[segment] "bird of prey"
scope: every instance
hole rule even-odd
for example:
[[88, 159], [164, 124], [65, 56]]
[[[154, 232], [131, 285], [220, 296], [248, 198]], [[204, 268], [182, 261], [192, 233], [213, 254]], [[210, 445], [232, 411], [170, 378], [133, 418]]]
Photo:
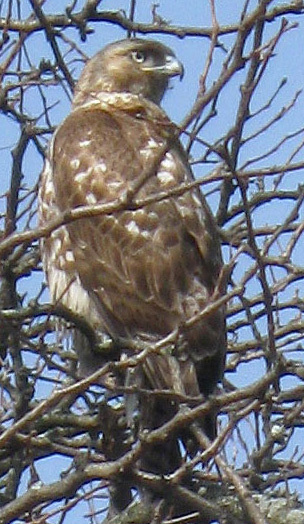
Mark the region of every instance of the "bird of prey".
[[[153, 346], [171, 334], [177, 334], [157, 351], [148, 351], [144, 360], [139, 364], [143, 387], [153, 390], [168, 390], [182, 397], [211, 394], [223, 374], [226, 344], [224, 307], [204, 309], [211, 304], [219, 281], [222, 264], [218, 231], [205, 199], [196, 186], [178, 190], [194, 180], [187, 157], [178, 139], [178, 130], [160, 106], [171, 77], [183, 75], [183, 67], [171, 49], [156, 41], [133, 38], [111, 43], [88, 61], [76, 86], [72, 109], [56, 131], [51, 141], [42, 175], [39, 196], [40, 224], [44, 225], [62, 213], [84, 206], [109, 205], [98, 214], [90, 213], [55, 230], [41, 242], [42, 260], [53, 302], [62, 304], [87, 321], [95, 331], [107, 334], [114, 339], [137, 341]], [[214, 424], [210, 420], [205, 422], [205, 431], [210, 437], [214, 437]], [[97, 365], [93, 357], [82, 364], [89, 369]], [[163, 417], [158, 414], [150, 425], [157, 428]], [[159, 400], [159, 410], [165, 405], [164, 400]], [[81, 362], [81, 347], [78, 351]]]

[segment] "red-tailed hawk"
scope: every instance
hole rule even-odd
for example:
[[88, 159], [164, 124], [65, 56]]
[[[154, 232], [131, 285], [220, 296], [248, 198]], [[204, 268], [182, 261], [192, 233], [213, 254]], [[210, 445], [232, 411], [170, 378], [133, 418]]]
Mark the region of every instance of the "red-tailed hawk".
[[[83, 317], [97, 330], [113, 337], [155, 343], [175, 330], [178, 334], [176, 346], [164, 347], [159, 354], [150, 353], [142, 364], [145, 386], [154, 389], [169, 389], [179, 394], [193, 396], [210, 394], [222, 376], [225, 352], [225, 312], [220, 308], [200, 317], [200, 313], [210, 301], [219, 279], [221, 259], [218, 235], [210, 211], [198, 189], [191, 189], [180, 195], [159, 199], [139, 206], [133, 204], [193, 181], [191, 169], [177, 137], [176, 128], [159, 105], [168, 85], [170, 77], [181, 75], [184, 69], [171, 50], [159, 42], [139, 39], [129, 39], [110, 44], [88, 61], [77, 85], [71, 112], [58, 128], [52, 140], [42, 176], [40, 192], [40, 223], [45, 224], [60, 213], [82, 206], [113, 202], [137, 188], [128, 208], [71, 222], [52, 233], [42, 244], [42, 259], [53, 302], [60, 302]], [[212, 437], [213, 429], [206, 422], [206, 431]]]

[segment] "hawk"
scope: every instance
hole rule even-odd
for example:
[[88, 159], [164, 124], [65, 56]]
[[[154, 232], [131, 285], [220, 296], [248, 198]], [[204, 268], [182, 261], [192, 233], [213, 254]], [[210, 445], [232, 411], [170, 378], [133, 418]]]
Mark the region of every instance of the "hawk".
[[[190, 165], [179, 141], [177, 129], [160, 106], [171, 77], [183, 75], [183, 67], [171, 49], [156, 41], [133, 38], [111, 43], [88, 61], [76, 86], [71, 112], [57, 129], [51, 141], [42, 176], [39, 197], [40, 224], [46, 224], [61, 213], [82, 206], [119, 203], [112, 211], [86, 216], [68, 223], [56, 230], [41, 243], [42, 260], [53, 302], [62, 304], [83, 318], [99, 333], [105, 333], [114, 339], [135, 340], [151, 345], [176, 332], [176, 343], [163, 346], [159, 352], [151, 351], [140, 365], [144, 386], [151, 389], [166, 390], [185, 396], [209, 395], [223, 375], [226, 343], [225, 334], [225, 312], [223, 308], [210, 308], [209, 314], [200, 314], [211, 301], [219, 280], [222, 263], [217, 227], [203, 196], [195, 186], [179, 193], [175, 189], [194, 180]], [[86, 371], [95, 369], [98, 358], [84, 343], [78, 347], [79, 359]], [[210, 437], [214, 437], [214, 423], [205, 420], [205, 430]], [[151, 425], [157, 427], [162, 417], [157, 416]], [[120, 207], [119, 202], [128, 202]]]

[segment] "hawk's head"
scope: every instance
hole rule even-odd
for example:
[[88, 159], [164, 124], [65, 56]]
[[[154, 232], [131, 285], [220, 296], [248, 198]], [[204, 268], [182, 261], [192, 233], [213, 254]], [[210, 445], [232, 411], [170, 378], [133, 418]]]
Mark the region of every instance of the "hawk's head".
[[76, 93], [98, 93], [102, 91], [111, 92], [127, 92], [143, 96], [159, 105], [168, 85], [170, 77], [183, 75], [183, 67], [174, 54], [172, 50], [159, 42], [134, 38], [111, 43], [93, 57], [86, 65], [76, 87]]

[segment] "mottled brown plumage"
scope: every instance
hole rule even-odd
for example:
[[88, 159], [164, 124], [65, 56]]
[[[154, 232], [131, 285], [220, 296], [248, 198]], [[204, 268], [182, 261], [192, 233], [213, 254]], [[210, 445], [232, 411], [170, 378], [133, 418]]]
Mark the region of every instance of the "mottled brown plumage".
[[[180, 338], [175, 351], [163, 350], [161, 355], [151, 354], [143, 364], [145, 384], [151, 388], [170, 389], [181, 394], [195, 396], [212, 392], [223, 372], [225, 349], [225, 311], [219, 308], [188, 327], [184, 325], [209, 303], [218, 281], [221, 268], [220, 244], [212, 216], [199, 190], [193, 190], [140, 207], [74, 221], [53, 232], [42, 244], [42, 258], [53, 302], [58, 301], [84, 317], [94, 328], [113, 337], [158, 341], [174, 330], [179, 330]], [[159, 105], [171, 76], [182, 74], [182, 67], [170, 49], [155, 41], [132, 39], [111, 44], [88, 62], [77, 85], [72, 111], [59, 127], [54, 135], [42, 177], [40, 193], [40, 222], [45, 223], [60, 212], [87, 205], [113, 202], [135, 186], [145, 173], [149, 175], [133, 197], [137, 201], [179, 186], [193, 180], [188, 161], [175, 134], [176, 129]]]

